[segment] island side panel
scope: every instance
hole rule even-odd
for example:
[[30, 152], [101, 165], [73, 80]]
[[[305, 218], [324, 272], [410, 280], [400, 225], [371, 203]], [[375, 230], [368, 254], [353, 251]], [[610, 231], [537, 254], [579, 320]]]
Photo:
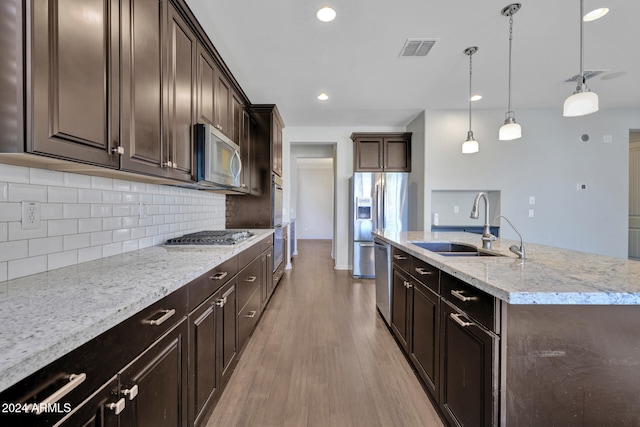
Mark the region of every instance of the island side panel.
[[519, 305], [504, 304], [505, 343], [502, 354], [503, 394], [502, 419], [507, 425], [528, 426], [563, 426], [612, 425], [621, 426], [640, 425], [640, 306]]

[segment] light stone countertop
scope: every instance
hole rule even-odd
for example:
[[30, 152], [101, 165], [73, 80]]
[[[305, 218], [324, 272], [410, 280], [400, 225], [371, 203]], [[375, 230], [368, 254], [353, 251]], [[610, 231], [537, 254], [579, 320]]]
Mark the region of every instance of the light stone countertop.
[[629, 260], [540, 245], [524, 243], [527, 259], [521, 260], [507, 248], [520, 242], [500, 238], [492, 243], [491, 251], [505, 256], [459, 257], [450, 257], [439, 255], [410, 243], [417, 241], [449, 241], [472, 244], [480, 248], [482, 243], [480, 234], [461, 232], [390, 232], [382, 230], [373, 234], [410, 254], [510, 304], [622, 305], [640, 305], [640, 261]]
[[1, 391], [144, 309], [235, 255], [272, 234], [273, 230], [251, 230], [255, 235], [234, 246], [157, 246], [8, 281], [0, 284], [0, 387]]

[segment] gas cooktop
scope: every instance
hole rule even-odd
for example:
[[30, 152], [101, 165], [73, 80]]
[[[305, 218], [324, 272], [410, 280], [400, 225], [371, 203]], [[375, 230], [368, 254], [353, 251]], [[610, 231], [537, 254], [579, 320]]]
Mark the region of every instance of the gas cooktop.
[[254, 235], [254, 234], [246, 230], [233, 230], [208, 230], [187, 234], [180, 237], [169, 239], [165, 242], [165, 245], [232, 245], [240, 242]]

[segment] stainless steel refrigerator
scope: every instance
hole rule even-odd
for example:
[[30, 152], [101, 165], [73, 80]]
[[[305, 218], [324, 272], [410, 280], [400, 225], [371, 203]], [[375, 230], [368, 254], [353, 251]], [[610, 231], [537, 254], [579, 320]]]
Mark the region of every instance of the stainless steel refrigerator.
[[374, 245], [372, 231], [378, 229], [397, 231], [407, 231], [408, 213], [408, 173], [398, 173], [356, 172], [350, 180], [350, 213], [349, 230], [350, 240], [349, 251], [352, 268], [351, 273], [353, 277], [366, 278], [371, 278], [375, 277]]

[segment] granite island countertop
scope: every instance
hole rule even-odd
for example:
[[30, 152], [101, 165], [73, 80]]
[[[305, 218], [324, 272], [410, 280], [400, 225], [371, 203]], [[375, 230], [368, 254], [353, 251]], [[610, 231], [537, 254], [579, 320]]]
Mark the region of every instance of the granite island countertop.
[[510, 304], [557, 304], [580, 305], [640, 305], [640, 261], [636, 261], [534, 244], [525, 243], [526, 259], [520, 259], [507, 248], [514, 244], [519, 245], [519, 241], [500, 238], [492, 243], [491, 251], [504, 256], [462, 257], [450, 257], [439, 255], [410, 243], [416, 241], [450, 241], [471, 244], [481, 248], [481, 235], [463, 232], [390, 232], [382, 230], [373, 234], [408, 253]]
[[230, 258], [271, 235], [273, 230], [262, 230], [251, 230], [255, 235], [233, 246], [156, 246], [8, 281], [0, 284], [0, 392], [149, 306]]

